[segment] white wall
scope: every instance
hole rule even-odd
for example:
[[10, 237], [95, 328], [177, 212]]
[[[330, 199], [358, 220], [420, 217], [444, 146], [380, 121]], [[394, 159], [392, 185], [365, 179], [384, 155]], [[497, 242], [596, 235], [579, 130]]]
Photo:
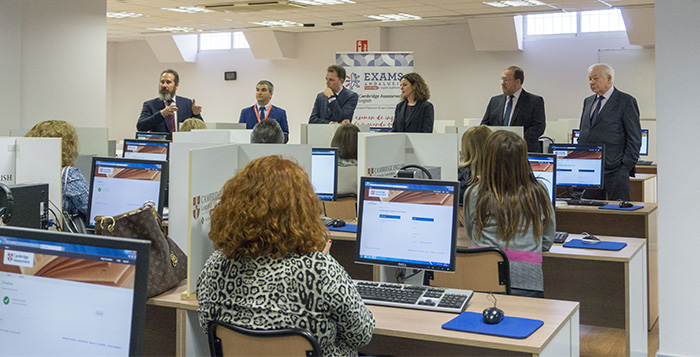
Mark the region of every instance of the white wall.
[[677, 0], [673, 1], [657, 1], [655, 5], [656, 19], [656, 35], [657, 105], [659, 117], [673, 119], [660, 121], [665, 125], [658, 125], [658, 156], [660, 164], [658, 170], [660, 179], [658, 189], [659, 215], [659, 296], [660, 308], [659, 331], [660, 343], [659, 356], [700, 356], [700, 309], [697, 302], [700, 293], [698, 255], [700, 248], [698, 211], [700, 213], [700, 192], [697, 187], [697, 179], [700, 174], [700, 166], [696, 164], [697, 140], [694, 135], [700, 128], [697, 111], [698, 93], [687, 80], [700, 57], [700, 44], [697, 39], [700, 4], [697, 0]]
[[3, 108], [3, 125], [0, 126], [0, 136], [9, 135], [9, 129], [20, 127], [20, 88], [21, 84], [20, 80], [21, 52], [21, 0], [0, 0], [0, 69], [0, 107]]
[[[377, 29], [349, 29], [317, 33], [296, 34], [297, 58], [282, 60], [255, 60], [249, 50], [236, 50], [229, 52], [199, 53], [196, 63], [160, 64], [146, 42], [109, 43], [107, 84], [110, 91], [108, 102], [108, 125], [111, 139], [132, 138], [143, 101], [156, 97], [158, 75], [162, 69], [172, 67], [180, 72], [181, 82], [178, 94], [195, 99], [203, 106], [204, 121], [237, 122], [241, 108], [254, 104], [254, 86], [259, 79], [270, 79], [275, 85], [273, 103], [287, 110], [290, 127], [290, 142], [299, 143], [299, 125], [308, 121], [315, 95], [323, 89], [326, 65], [334, 63], [334, 53], [354, 51], [355, 39], [377, 38]], [[468, 26], [464, 24], [426, 27], [405, 27], [385, 29], [383, 51], [414, 51], [416, 71], [422, 74], [430, 86], [438, 120], [482, 116], [490, 97], [500, 93], [500, 75], [503, 68], [516, 63], [525, 69], [524, 89], [544, 96], [548, 120], [580, 117], [584, 97], [590, 94], [587, 79], [587, 66], [599, 61], [599, 49], [631, 48], [624, 34], [566, 37], [547, 40], [526, 40], [524, 51], [502, 52], [478, 52], [474, 50]], [[625, 87], [624, 78], [617, 77], [616, 83], [620, 89], [634, 95], [641, 93], [654, 93], [653, 80], [646, 86]], [[223, 71], [238, 71], [238, 81], [223, 81]], [[642, 117], [655, 118], [654, 105], [643, 105]]]

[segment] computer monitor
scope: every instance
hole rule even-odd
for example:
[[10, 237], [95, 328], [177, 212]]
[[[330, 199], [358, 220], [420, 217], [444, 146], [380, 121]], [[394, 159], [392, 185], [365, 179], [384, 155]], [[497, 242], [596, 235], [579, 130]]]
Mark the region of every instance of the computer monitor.
[[161, 140], [145, 140], [125, 139], [123, 147], [123, 158], [131, 158], [148, 160], [167, 161], [169, 157], [169, 141]]
[[556, 181], [557, 163], [556, 156], [552, 154], [528, 153], [528, 160], [531, 166], [534, 175], [546, 188], [553, 206], [556, 204]]
[[5, 356], [137, 356], [142, 354], [143, 337], [150, 241], [83, 235], [14, 227], [0, 227], [0, 296], [3, 300], [0, 304], [0, 349]]
[[459, 182], [378, 177], [361, 177], [355, 262], [396, 267], [411, 267], [420, 269], [449, 272], [454, 272], [455, 266]]
[[156, 203], [158, 213], [162, 215], [165, 196], [165, 191], [168, 174], [168, 162], [135, 159], [117, 158], [95, 157], [92, 164], [90, 183], [90, 192], [88, 206], [88, 226], [95, 226], [95, 216], [99, 215], [106, 216], [114, 216], [141, 207], [147, 200]]
[[580, 135], [580, 130], [578, 129], [572, 129], [571, 139], [571, 143], [574, 144], [578, 144], [578, 140]]
[[136, 139], [147, 140], [171, 140], [171, 135], [170, 133], [162, 132], [136, 132]]
[[321, 200], [336, 200], [337, 196], [338, 166], [338, 148], [312, 148], [311, 167], [311, 182], [315, 192]]
[[648, 155], [649, 139], [649, 130], [647, 129], [642, 129], [641, 132], [641, 138], [640, 155]]
[[390, 127], [370, 127], [369, 130], [371, 132], [391, 132], [392, 130], [392, 128]]
[[556, 186], [567, 186], [573, 188], [576, 195], [586, 189], [603, 189], [604, 160], [604, 145], [558, 144], [552, 144], [549, 149], [557, 157], [556, 178]]

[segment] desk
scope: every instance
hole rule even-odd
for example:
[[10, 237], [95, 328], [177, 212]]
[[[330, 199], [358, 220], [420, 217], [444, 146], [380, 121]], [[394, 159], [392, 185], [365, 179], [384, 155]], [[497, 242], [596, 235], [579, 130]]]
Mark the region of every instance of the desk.
[[635, 170], [636, 173], [641, 174], [657, 174], [657, 165], [655, 164], [653, 165], [636, 165]]
[[[600, 236], [601, 240], [627, 243], [626, 247], [619, 251], [608, 251], [588, 249], [566, 248], [559, 244], [554, 244], [548, 252], [543, 253], [543, 263], [545, 294], [546, 298], [581, 301], [581, 324], [619, 328], [625, 329], [627, 355], [647, 354], [648, 307], [646, 257], [646, 241], [642, 239]], [[580, 235], [570, 235], [569, 239], [580, 238]]]
[[658, 318], [658, 248], [657, 225], [657, 203], [634, 202], [635, 205], [643, 205], [641, 209], [632, 211], [614, 210], [602, 210], [594, 206], [565, 206], [556, 208], [557, 231], [573, 233], [581, 233], [585, 231], [592, 234], [620, 237], [646, 238], [647, 263], [649, 319], [648, 326], [651, 330]]
[[635, 201], [657, 203], [657, 178], [656, 174], [636, 173], [635, 177], [630, 177], [630, 200]]
[[[498, 304], [508, 315], [544, 320], [544, 325], [529, 337], [521, 340], [444, 330], [439, 326], [458, 315], [446, 313], [384, 307], [368, 305], [375, 318], [376, 324], [372, 342], [360, 351], [364, 353], [390, 353], [396, 355], [403, 355], [407, 353], [415, 355], [465, 355], [485, 355], [579, 356], [579, 306], [577, 302], [525, 298], [512, 296], [499, 296]], [[204, 339], [204, 334], [199, 327], [196, 318], [197, 301], [191, 300], [180, 300], [180, 293], [185, 290], [183, 285], [162, 295], [149, 299], [148, 304], [173, 308], [177, 311], [176, 355], [208, 355], [208, 346], [196, 345], [198, 340]], [[481, 311], [493, 304], [488, 299], [487, 294], [476, 293], [467, 307], [467, 311]], [[193, 316], [198, 328], [189, 330], [182, 319], [192, 320]], [[195, 346], [189, 346], [191, 340], [195, 340]]]

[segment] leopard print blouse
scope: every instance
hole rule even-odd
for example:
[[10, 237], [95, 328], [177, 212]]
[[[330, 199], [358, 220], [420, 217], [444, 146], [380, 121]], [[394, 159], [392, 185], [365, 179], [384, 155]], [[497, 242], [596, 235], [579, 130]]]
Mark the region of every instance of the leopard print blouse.
[[318, 252], [303, 256], [295, 255], [285, 259], [278, 260], [265, 257], [228, 260], [221, 251], [216, 251], [208, 259], [199, 277], [197, 290], [199, 321], [205, 332], [208, 322], [215, 320], [255, 329], [298, 328], [309, 330], [317, 339], [324, 356], [356, 356], [358, 348], [369, 343], [374, 327], [374, 319], [371, 313], [365, 306], [343, 267], [330, 255]]

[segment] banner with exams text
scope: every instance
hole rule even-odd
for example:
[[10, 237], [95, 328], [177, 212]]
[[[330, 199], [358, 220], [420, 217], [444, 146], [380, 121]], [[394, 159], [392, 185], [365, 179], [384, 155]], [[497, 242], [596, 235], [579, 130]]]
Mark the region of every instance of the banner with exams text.
[[400, 80], [403, 75], [413, 71], [413, 52], [364, 52], [362, 53], [336, 53], [336, 64], [343, 66], [346, 70], [346, 78], [345, 87], [354, 91], [360, 96], [352, 121], [355, 124], [362, 124], [374, 127], [391, 128], [395, 109], [400, 100]]

